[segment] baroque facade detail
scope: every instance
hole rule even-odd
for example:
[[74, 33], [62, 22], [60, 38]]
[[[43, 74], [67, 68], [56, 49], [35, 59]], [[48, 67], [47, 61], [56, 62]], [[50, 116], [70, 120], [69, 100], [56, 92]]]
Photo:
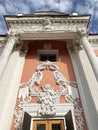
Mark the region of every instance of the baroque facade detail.
[[[39, 12], [32, 12], [32, 14], [27, 14], [5, 15], [4, 17], [5, 23], [7, 27], [7, 32], [0, 36], [0, 87], [0, 103], [1, 101], [0, 112], [1, 117], [0, 120], [0, 130], [33, 130], [37, 129], [37, 124], [41, 123], [45, 121], [46, 129], [52, 129], [54, 122], [60, 125], [60, 129], [69, 130], [69, 129], [80, 130], [98, 130], [98, 118], [97, 114], [98, 106], [97, 102], [98, 100], [98, 81], [97, 83], [98, 75], [98, 34], [90, 34], [88, 27], [91, 18], [91, 14], [86, 14], [82, 15], [75, 13], [70, 14], [66, 14], [61, 12], [49, 11], [41, 11]], [[45, 59], [51, 60], [53, 62], [45, 61]], [[6, 114], [6, 120], [4, 119]]]
[[34, 19], [32, 18], [28, 20], [26, 19], [24, 19], [17, 21], [17, 18], [14, 20], [13, 21], [9, 20], [7, 22], [8, 26], [10, 27], [13, 32], [25, 33], [26, 32], [46, 31], [46, 32], [51, 31], [62, 31], [77, 32], [77, 28], [78, 26], [79, 30], [83, 30], [85, 33], [86, 31], [85, 27], [87, 26], [87, 20], [79, 19], [74, 19], [58, 18], [54, 19], [56, 18], [43, 17], [45, 18], [34, 18]]
[[40, 92], [39, 95], [39, 100], [41, 103], [41, 107], [39, 111], [37, 112], [43, 116], [54, 116], [56, 113], [56, 104], [58, 101], [58, 97], [57, 93], [53, 90], [50, 84], [46, 84], [43, 88], [43, 92]]
[[[66, 31], [71, 32], [77, 32], [77, 27], [75, 25], [70, 26], [72, 25], [68, 26], [70, 25], [64, 26], [66, 25], [62, 26], [57, 25], [59, 26], [57, 27], [56, 25], [56, 28], [53, 24], [53, 26], [48, 25], [44, 27], [45, 26], [39, 26], [41, 25], [37, 26], [27, 26], [26, 28], [26, 25], [22, 26], [22, 27], [18, 25], [19, 26], [15, 26], [17, 27], [12, 29], [11, 28], [12, 32], [16, 33], [14, 32], [19, 33], [17, 32], [21, 33], [19, 32], [23, 33], [32, 32], [30, 33], [35, 32], [39, 31], [37, 32], [42, 31], [47, 31], [45, 32], [53, 31], [51, 32], [60, 31], [64, 31], [68, 32]], [[85, 27], [79, 27], [81, 26], [78, 27], [81, 31], [82, 29], [85, 33], [86, 32]]]
[[[37, 115], [45, 117], [49, 117], [57, 115], [56, 114], [56, 104], [59, 103], [60, 103], [60, 97], [63, 96], [65, 97], [66, 103], [73, 103], [74, 107], [74, 113], [76, 117], [76, 124], [78, 129], [79, 127], [79, 130], [83, 130], [83, 125], [84, 125], [82, 116], [81, 116], [83, 112], [82, 113], [82, 109], [83, 108], [79, 107], [78, 101], [80, 100], [79, 97], [77, 102], [77, 98], [73, 98], [73, 96], [69, 93], [68, 88], [68, 84], [71, 85], [70, 87], [77, 89], [76, 84], [76, 82], [72, 81], [67, 81], [67, 80], [61, 72], [59, 72], [59, 67], [51, 62], [49, 61], [45, 61], [47, 62], [44, 62], [37, 67], [36, 72], [32, 75], [31, 79], [27, 82], [23, 83], [20, 84], [19, 95], [18, 93], [19, 104], [15, 111], [14, 116], [15, 114], [14, 126], [16, 129], [17, 130], [21, 130], [22, 122], [25, 109], [25, 106], [28, 106], [28, 110], [29, 108], [28, 104], [30, 106], [32, 98], [36, 96], [38, 99], [38, 104], [40, 104], [41, 105], [39, 109], [37, 111]], [[49, 83], [46, 84], [42, 87], [42, 91], [39, 91], [38, 86], [39, 86], [41, 81], [43, 77], [42, 70], [46, 70], [48, 69], [54, 71], [54, 79], [57, 85], [59, 85], [59, 88], [56, 92]]]

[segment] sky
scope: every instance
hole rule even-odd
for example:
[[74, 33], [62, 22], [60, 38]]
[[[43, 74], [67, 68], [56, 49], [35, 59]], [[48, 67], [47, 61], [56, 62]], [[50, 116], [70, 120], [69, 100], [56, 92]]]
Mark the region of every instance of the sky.
[[65, 14], [78, 13], [78, 15], [82, 15], [91, 14], [91, 17], [88, 29], [89, 33], [93, 34], [98, 34], [98, 0], [0, 0], [0, 34], [2, 35], [6, 33], [7, 32], [7, 28], [4, 19], [3, 15], [16, 15], [18, 13], [28, 14], [32, 14], [33, 12], [42, 11], [47, 11], [45, 10], [52, 11], [56, 11], [65, 13]]

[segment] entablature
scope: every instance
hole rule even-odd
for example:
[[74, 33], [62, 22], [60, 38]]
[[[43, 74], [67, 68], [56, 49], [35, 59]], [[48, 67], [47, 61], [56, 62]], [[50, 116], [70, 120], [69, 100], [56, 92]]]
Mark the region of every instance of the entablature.
[[92, 34], [94, 35], [89, 35], [88, 38], [89, 43], [90, 43], [94, 50], [98, 50], [98, 34]]
[[45, 23], [48, 18], [50, 20], [52, 24], [55, 23], [66, 24], [64, 23], [69, 24], [84, 24], [84, 26], [88, 24], [88, 18], [84, 18], [84, 19], [80, 17], [81, 18], [77, 18], [73, 17], [74, 18], [70, 17], [72, 18], [61, 18], [57, 17], [59, 18], [44, 17], [39, 18], [35, 17], [25, 18], [26, 17], [18, 18], [8, 18], [10, 17], [6, 18], [6, 21], [8, 25], [11, 25], [18, 24], [16, 25], [21, 24], [30, 24], [30, 23], [35, 25], [36, 24], [43, 24], [44, 21]]
[[18, 17], [5, 16], [5, 20], [7, 24], [9, 30], [13, 31], [22, 32], [43, 32], [43, 31], [47, 32], [52, 31], [50, 32], [59, 31], [76, 32], [77, 30], [77, 28], [84, 30], [86, 32], [90, 16], [84, 16], [82, 17], [78, 16], [74, 17], [70, 16], [66, 17], [65, 16], [63, 17], [59, 17], [55, 16], [57, 17], [46, 16], [48, 17], [44, 16], [39, 17], [33, 16], [29, 17], [23, 16], [22, 17], [20, 16]]

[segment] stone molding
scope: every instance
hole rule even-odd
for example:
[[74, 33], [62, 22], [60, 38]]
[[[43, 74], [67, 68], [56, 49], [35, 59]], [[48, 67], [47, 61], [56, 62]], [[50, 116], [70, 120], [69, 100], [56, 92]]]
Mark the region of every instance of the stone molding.
[[94, 50], [98, 50], [98, 36], [94, 37], [93, 35], [92, 37], [88, 37], [88, 40], [91, 45], [91, 46]]
[[84, 18], [79, 19], [75, 18], [77, 19], [69, 18], [50, 18], [52, 17], [45, 18], [47, 17], [43, 18], [45, 17], [41, 18], [38, 18], [34, 17], [36, 18], [31, 18], [25, 19], [27, 18], [21, 19], [23, 18], [17, 19], [19, 18], [13, 19], [11, 19], [7, 20], [7, 23], [10, 31], [11, 29], [14, 32], [16, 32], [14, 31], [23, 33], [28, 32], [34, 32], [47, 31], [45, 32], [54, 31], [63, 31], [76, 32], [78, 27], [79, 28], [81, 29], [79, 30], [84, 30], [86, 33], [86, 29], [88, 21], [87, 19], [82, 19]]
[[7, 25], [8, 23], [9, 27], [12, 25], [20, 25], [18, 24], [22, 25], [20, 24], [24, 25], [26, 24], [30, 25], [28, 24], [36, 25], [41, 24], [45, 26], [45, 25], [49, 25], [57, 23], [62, 24], [71, 24], [76, 25], [74, 24], [78, 25], [76, 24], [82, 24], [82, 26], [87, 26], [88, 20], [89, 19], [85, 19], [81, 18], [82, 19], [74, 18], [76, 19], [70, 18], [50, 18], [52, 17], [48, 18], [50, 17], [46, 18], [48, 17], [40, 18], [39, 19], [35, 17], [36, 18], [30, 18], [26, 19], [28, 18], [21, 19], [23, 18], [17, 19], [19, 18], [13, 19], [15, 18], [7, 20]]

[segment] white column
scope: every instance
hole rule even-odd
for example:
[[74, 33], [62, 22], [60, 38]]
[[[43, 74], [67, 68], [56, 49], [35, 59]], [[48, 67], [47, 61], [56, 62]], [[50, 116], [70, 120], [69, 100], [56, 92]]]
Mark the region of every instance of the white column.
[[16, 37], [13, 35], [9, 35], [7, 42], [4, 49], [0, 58], [0, 80], [5, 69], [7, 63], [10, 55], [14, 46], [16, 41]]
[[72, 46], [70, 49], [68, 45], [68, 47], [69, 52], [72, 62], [72, 63], [74, 70], [77, 81], [79, 92], [81, 98], [83, 109], [85, 116], [88, 129], [89, 130], [98, 130], [98, 83], [95, 76], [94, 72], [90, 63], [87, 55], [85, 51], [84, 50], [79, 48], [75, 46], [74, 49], [76, 50], [73, 50]]
[[87, 38], [86, 35], [82, 35], [80, 39], [80, 42], [83, 46], [87, 55], [92, 67], [95, 74], [97, 81], [98, 79], [98, 61], [96, 56], [90, 44], [89, 43]]
[[[17, 95], [18, 91], [21, 78], [22, 73], [25, 60], [25, 52], [24, 55], [21, 51], [20, 47], [17, 47], [12, 53], [9, 58], [8, 62], [5, 69], [0, 82], [0, 130], [11, 130], [11, 124], [14, 112], [15, 105], [16, 103]], [[22, 53], [22, 56], [20, 56], [20, 53]], [[21, 46], [21, 43], [20, 44]]]

